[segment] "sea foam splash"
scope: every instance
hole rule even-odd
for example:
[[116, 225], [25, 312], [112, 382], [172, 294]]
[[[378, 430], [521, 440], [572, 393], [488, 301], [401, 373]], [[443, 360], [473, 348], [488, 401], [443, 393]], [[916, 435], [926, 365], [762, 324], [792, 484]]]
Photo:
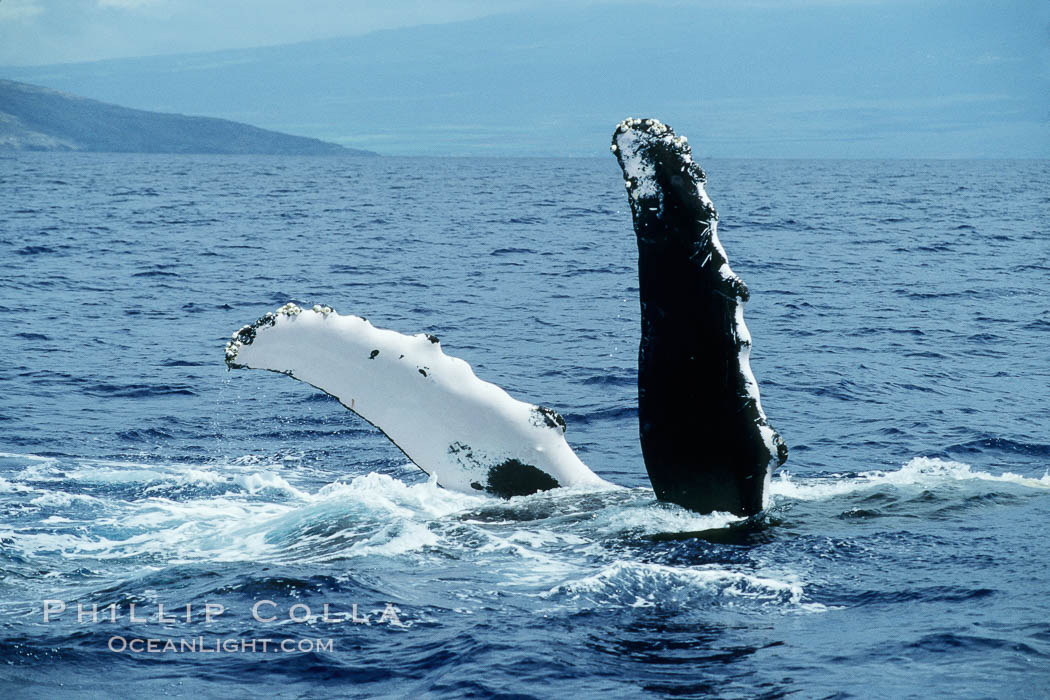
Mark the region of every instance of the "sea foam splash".
[[[517, 551], [520, 557], [544, 551], [550, 542], [577, 539], [577, 544], [668, 534], [717, 530], [742, 521], [724, 512], [702, 515], [656, 501], [650, 488], [571, 488], [504, 500], [455, 492], [439, 487], [433, 478], [411, 485], [385, 474], [372, 473], [333, 482], [313, 490], [289, 480], [295, 474], [281, 465], [241, 460], [241, 464], [180, 466], [82, 460], [63, 465], [54, 459], [20, 455], [0, 455], [5, 461], [18, 463], [23, 468], [0, 477], [0, 495], [46, 510], [53, 524], [69, 523], [46, 532], [24, 530], [9, 522], [0, 533], [27, 556], [59, 552], [68, 557], [87, 556], [98, 558], [148, 556], [174, 562], [211, 560], [329, 560], [342, 557], [396, 556], [433, 548], [452, 553], [466, 546], [456, 528], [467, 527], [484, 534], [473, 541], [481, 553]], [[931, 490], [957, 483], [1002, 483], [1033, 489], [1050, 489], [1050, 473], [1037, 478], [1007, 472], [997, 475], [975, 469], [964, 463], [917, 456], [897, 470], [801, 477], [783, 470], [770, 486], [774, 501], [825, 501], [878, 488], [905, 489], [917, 486]]]
[[[826, 608], [808, 598], [801, 575], [756, 561], [714, 565], [696, 557], [674, 565], [636, 559], [631, 544], [657, 535], [720, 530], [743, 520], [729, 514], [698, 514], [657, 501], [649, 488], [575, 487], [502, 500], [440, 488], [434, 478], [411, 484], [385, 474], [371, 473], [312, 487], [303, 483], [301, 474], [282, 460], [238, 459], [220, 464], [172, 465], [90, 460], [64, 461], [23, 455], [0, 455], [6, 474], [0, 478], [0, 498], [45, 510], [47, 527], [24, 527], [11, 520], [0, 529], [0, 539], [29, 561], [64, 561], [69, 570], [53, 574], [59, 579], [106, 560], [127, 574], [150, 568], [200, 562], [249, 562], [295, 564], [366, 560], [371, 567], [387, 560], [392, 566], [440, 566], [444, 561], [471, 560], [504, 591], [536, 596], [558, 606], [657, 607], [676, 609], [711, 604], [723, 607], [777, 606], [786, 610], [818, 612]], [[1032, 489], [1050, 489], [1050, 475], [1034, 478], [1011, 473], [991, 474], [958, 462], [917, 456], [897, 470], [801, 477], [784, 472], [772, 483], [773, 503], [827, 501], [877, 488], [937, 490], [953, 484], [994, 482]]]
[[[581, 599], [596, 606], [622, 605], [633, 607], [650, 607], [696, 603], [705, 598], [719, 598], [731, 605], [745, 601], [796, 606], [802, 605], [804, 590], [798, 582], [707, 566], [692, 568], [674, 567], [655, 563], [620, 561], [604, 567], [592, 575], [559, 584], [540, 594], [541, 598], [554, 599], [565, 598], [577, 601]], [[818, 610], [810, 604], [809, 610]]]
[[1050, 471], [1039, 478], [1027, 477], [1010, 472], [997, 475], [974, 469], [965, 463], [926, 457], [914, 457], [896, 471], [872, 470], [851, 475], [837, 474], [815, 477], [798, 477], [785, 470], [781, 470], [771, 484], [771, 493], [774, 498], [806, 501], [823, 500], [886, 486], [899, 488], [915, 486], [934, 488], [955, 482], [980, 481], [1008, 483], [1035, 489], [1050, 489]]

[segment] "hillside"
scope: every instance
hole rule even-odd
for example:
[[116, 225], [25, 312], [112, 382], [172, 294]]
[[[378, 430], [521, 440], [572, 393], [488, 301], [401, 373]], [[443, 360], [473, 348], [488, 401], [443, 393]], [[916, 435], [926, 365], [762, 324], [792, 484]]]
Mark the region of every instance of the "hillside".
[[156, 153], [326, 155], [376, 155], [371, 152], [351, 149], [316, 139], [290, 135], [223, 119], [154, 112], [128, 108], [84, 98], [29, 84], [0, 79], [0, 150], [80, 151]]

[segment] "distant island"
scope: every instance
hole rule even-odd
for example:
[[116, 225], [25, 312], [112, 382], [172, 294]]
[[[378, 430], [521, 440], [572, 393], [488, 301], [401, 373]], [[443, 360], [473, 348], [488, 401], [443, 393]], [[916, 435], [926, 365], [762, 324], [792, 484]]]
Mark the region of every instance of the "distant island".
[[149, 153], [377, 156], [375, 152], [348, 148], [318, 139], [285, 134], [223, 119], [146, 111], [118, 106], [20, 82], [0, 80], [0, 151], [71, 151]]

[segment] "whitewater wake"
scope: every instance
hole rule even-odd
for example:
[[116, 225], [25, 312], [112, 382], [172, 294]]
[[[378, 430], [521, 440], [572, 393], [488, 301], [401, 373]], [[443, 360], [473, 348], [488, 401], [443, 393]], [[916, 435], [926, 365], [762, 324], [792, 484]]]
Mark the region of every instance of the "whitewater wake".
[[[279, 565], [346, 562], [349, 567], [395, 566], [438, 570], [449, 562], [469, 563], [489, 586], [543, 601], [545, 605], [579, 609], [657, 607], [662, 609], [707, 606], [820, 613], [826, 607], [807, 596], [805, 576], [783, 562], [746, 559], [733, 563], [692, 558], [683, 562], [663, 561], [651, 538], [682, 533], [710, 534], [737, 528], [746, 520], [726, 513], [703, 515], [656, 500], [651, 489], [604, 486], [566, 488], [505, 500], [440, 488], [434, 478], [413, 484], [376, 472], [312, 487], [296, 472], [295, 461], [245, 457], [209, 465], [156, 464], [0, 454], [0, 502], [21, 504], [37, 513], [33, 524], [22, 527], [10, 519], [0, 530], [6, 553], [24, 565], [52, 567], [51, 583], [60, 589], [80, 589], [85, 575], [122, 580], [170, 566], [247, 561]], [[958, 488], [1029, 493], [1050, 489], [1050, 473], [1039, 477], [984, 472], [959, 462], [917, 456], [897, 470], [803, 476], [782, 472], [772, 483], [772, 508], [763, 527], [775, 533], [777, 513], [790, 508], [794, 521], [805, 520], [807, 503], [836, 512], [866, 494], [883, 491], [903, 497], [918, 491], [940, 494], [943, 500], [959, 498]]]

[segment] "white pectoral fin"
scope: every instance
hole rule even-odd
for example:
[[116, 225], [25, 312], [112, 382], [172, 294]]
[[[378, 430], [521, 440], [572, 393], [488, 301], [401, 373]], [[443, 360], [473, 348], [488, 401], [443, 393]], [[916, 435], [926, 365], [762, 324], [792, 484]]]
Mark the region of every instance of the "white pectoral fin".
[[497, 386], [479, 379], [466, 361], [443, 354], [438, 338], [422, 334], [410, 336], [374, 327], [365, 318], [339, 315], [326, 306], [306, 311], [291, 303], [235, 333], [225, 352], [229, 368], [265, 369], [284, 373], [327, 392], [385, 433], [413, 462], [447, 488], [470, 493], [485, 492], [507, 497], [563, 486], [606, 483], [580, 461], [564, 438], [565, 423], [555, 411], [518, 401]]

